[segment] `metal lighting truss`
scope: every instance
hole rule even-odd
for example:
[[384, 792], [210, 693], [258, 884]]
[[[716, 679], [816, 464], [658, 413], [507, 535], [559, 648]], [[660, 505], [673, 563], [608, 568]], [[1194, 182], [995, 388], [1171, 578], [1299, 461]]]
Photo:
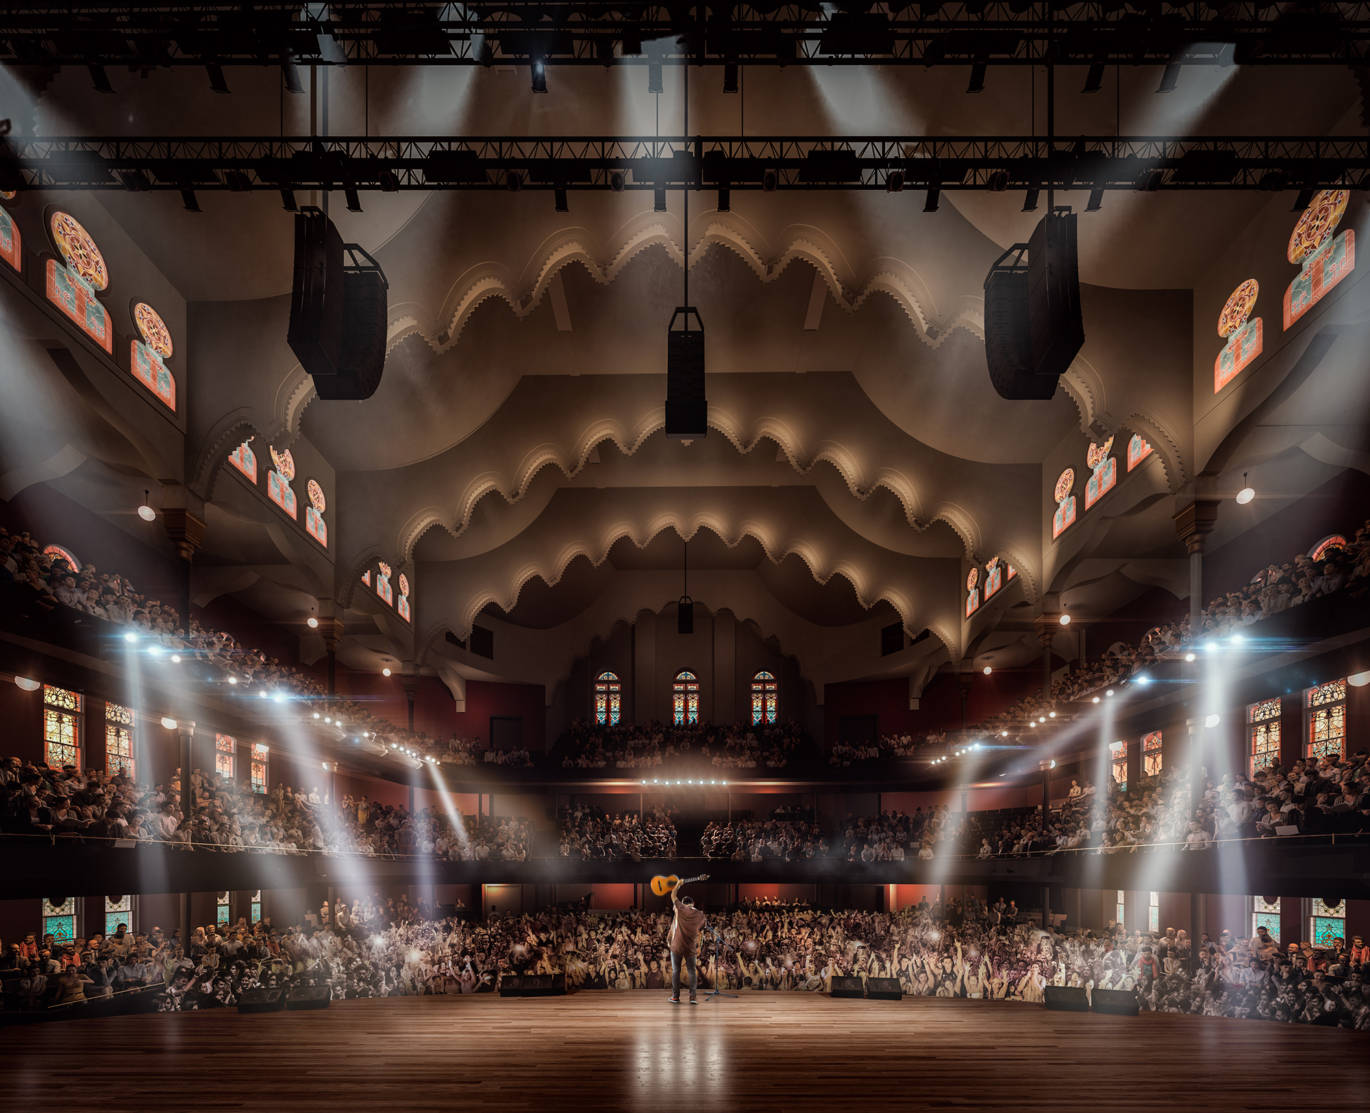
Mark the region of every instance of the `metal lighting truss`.
[[1043, 136], [911, 137], [341, 137], [11, 138], [0, 146], [0, 189], [85, 190], [264, 190], [299, 189], [418, 190], [729, 188], [735, 190], [1000, 190], [1013, 189], [1183, 190], [1370, 188], [1370, 136], [1153, 137], [1083, 136], [1053, 143]]
[[0, 64], [131, 66], [136, 69], [192, 65], [472, 65], [545, 63], [559, 65], [661, 64], [744, 65], [955, 64], [1063, 65], [1362, 64], [1370, 57], [1370, 3], [1291, 4], [1256, 1], [1215, 3], [1109, 2], [851, 3], [783, 2], [684, 4], [601, 2], [548, 4], [540, 0], [503, 0], [489, 5], [382, 0], [363, 3], [263, 2], [24, 3], [11, 0], [0, 12]]

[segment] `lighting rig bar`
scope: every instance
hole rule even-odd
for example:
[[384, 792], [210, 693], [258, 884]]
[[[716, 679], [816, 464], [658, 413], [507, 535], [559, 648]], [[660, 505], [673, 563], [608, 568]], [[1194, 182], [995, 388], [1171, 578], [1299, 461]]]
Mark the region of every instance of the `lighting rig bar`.
[[752, 190], [1005, 190], [1009, 189], [1160, 190], [1310, 190], [1320, 188], [1370, 189], [1370, 137], [1143, 137], [1083, 136], [1054, 146], [1042, 137], [648, 137], [628, 137], [30, 138], [11, 137], [0, 148], [0, 189], [85, 190], [224, 190], [238, 192], [281, 189], [426, 190], [556, 189], [573, 191], [677, 188]]
[[0, 15], [0, 61], [6, 64], [130, 66], [135, 69], [195, 65], [431, 65], [552, 64], [847, 65], [852, 64], [1059, 65], [1363, 64], [1370, 56], [1370, 3], [1344, 3], [1294, 7], [1259, 0], [1225, 3], [1104, 2], [1050, 5], [1046, 2], [886, 3], [635, 4], [608, 2], [547, 4], [538, 0], [504, 0], [490, 5], [379, 0], [356, 4], [259, 2], [7, 3]]

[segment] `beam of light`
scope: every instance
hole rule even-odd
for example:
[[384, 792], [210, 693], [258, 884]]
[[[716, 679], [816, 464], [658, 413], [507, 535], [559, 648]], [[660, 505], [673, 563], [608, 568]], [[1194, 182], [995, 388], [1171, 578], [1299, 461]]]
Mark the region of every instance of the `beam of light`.
[[439, 766], [433, 763], [426, 763], [430, 778], [434, 784], [445, 814], [461, 845], [463, 856], [470, 855], [470, 843], [463, 819], [442, 776]]

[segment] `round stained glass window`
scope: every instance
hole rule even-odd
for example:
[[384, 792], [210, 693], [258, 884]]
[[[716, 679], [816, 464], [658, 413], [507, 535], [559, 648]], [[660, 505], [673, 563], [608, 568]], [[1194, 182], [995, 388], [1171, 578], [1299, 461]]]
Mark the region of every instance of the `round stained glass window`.
[[1225, 339], [1240, 329], [1246, 323], [1254, 309], [1260, 287], [1255, 279], [1247, 279], [1234, 290], [1223, 307], [1218, 320], [1218, 333], [1221, 338]]
[[1070, 496], [1074, 482], [1074, 473], [1072, 468], [1066, 468], [1059, 477], [1055, 485], [1054, 494], [1055, 499], [1058, 503], [1062, 502]]
[[50, 224], [53, 239], [58, 251], [70, 269], [84, 279], [97, 291], [103, 290], [108, 286], [109, 274], [101, 252], [92, 237], [76, 219], [66, 212], [58, 211], [53, 213]]
[[1291, 263], [1301, 264], [1331, 236], [1345, 212], [1349, 199], [1349, 190], [1322, 190], [1316, 194], [1295, 225], [1288, 247], [1288, 258]]
[[159, 313], [145, 302], [139, 302], [134, 306], [133, 313], [134, 321], [146, 345], [164, 359], [169, 359], [173, 353], [173, 345], [170, 333]]

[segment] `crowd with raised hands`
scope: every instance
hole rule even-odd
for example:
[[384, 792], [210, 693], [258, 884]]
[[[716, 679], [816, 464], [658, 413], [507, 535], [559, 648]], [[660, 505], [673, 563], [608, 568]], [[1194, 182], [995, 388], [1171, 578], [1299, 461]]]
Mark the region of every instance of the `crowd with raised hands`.
[[664, 769], [671, 772], [717, 772], [735, 769], [780, 769], [789, 764], [804, 743], [804, 734], [796, 723], [721, 726], [710, 724], [670, 725], [654, 722], [643, 725], [624, 724], [612, 725], [578, 722], [571, 727], [562, 741], [564, 769]]
[[[1013, 901], [920, 903], [895, 912], [817, 910], [799, 902], [763, 901], [707, 912], [709, 932], [701, 949], [700, 986], [747, 991], [830, 991], [833, 977], [894, 978], [907, 995], [1042, 1002], [1048, 985], [1132, 991], [1145, 1010], [1323, 1024], [1370, 1031], [1370, 950], [1360, 937], [1281, 945], [1262, 927], [1251, 937], [1228, 930], [1194, 940], [1183, 931], [1128, 932], [1115, 923], [1098, 932], [1042, 929], [1026, 923]], [[571, 990], [665, 990], [670, 978], [666, 952], [667, 911], [593, 912], [580, 905], [528, 913], [435, 919], [430, 908], [376, 898], [309, 912], [303, 923], [279, 929], [269, 921], [196, 928], [186, 945], [155, 930], [145, 936], [126, 933], [68, 944], [32, 937], [0, 949], [4, 990], [23, 1004], [79, 1001], [125, 987], [162, 986], [167, 1010], [232, 1006], [247, 989], [318, 987], [334, 999], [490, 992], [509, 974], [564, 974]]]
[[125, 775], [68, 766], [56, 770], [11, 757], [0, 763], [0, 831], [61, 837], [136, 839], [201, 849], [428, 856], [451, 860], [524, 860], [527, 856], [527, 826], [525, 820], [486, 816], [468, 828], [456, 829], [443, 810], [410, 810], [344, 795], [335, 805], [315, 787], [306, 793], [283, 785], [261, 794], [240, 783], [196, 770], [192, 772], [193, 805], [188, 823], [183, 816], [178, 772], [167, 785], [141, 786]]
[[558, 814], [560, 853], [562, 857], [580, 859], [631, 859], [675, 857], [677, 833], [670, 811], [662, 809], [648, 809], [642, 816], [636, 813], [614, 814], [587, 803], [561, 807]]

